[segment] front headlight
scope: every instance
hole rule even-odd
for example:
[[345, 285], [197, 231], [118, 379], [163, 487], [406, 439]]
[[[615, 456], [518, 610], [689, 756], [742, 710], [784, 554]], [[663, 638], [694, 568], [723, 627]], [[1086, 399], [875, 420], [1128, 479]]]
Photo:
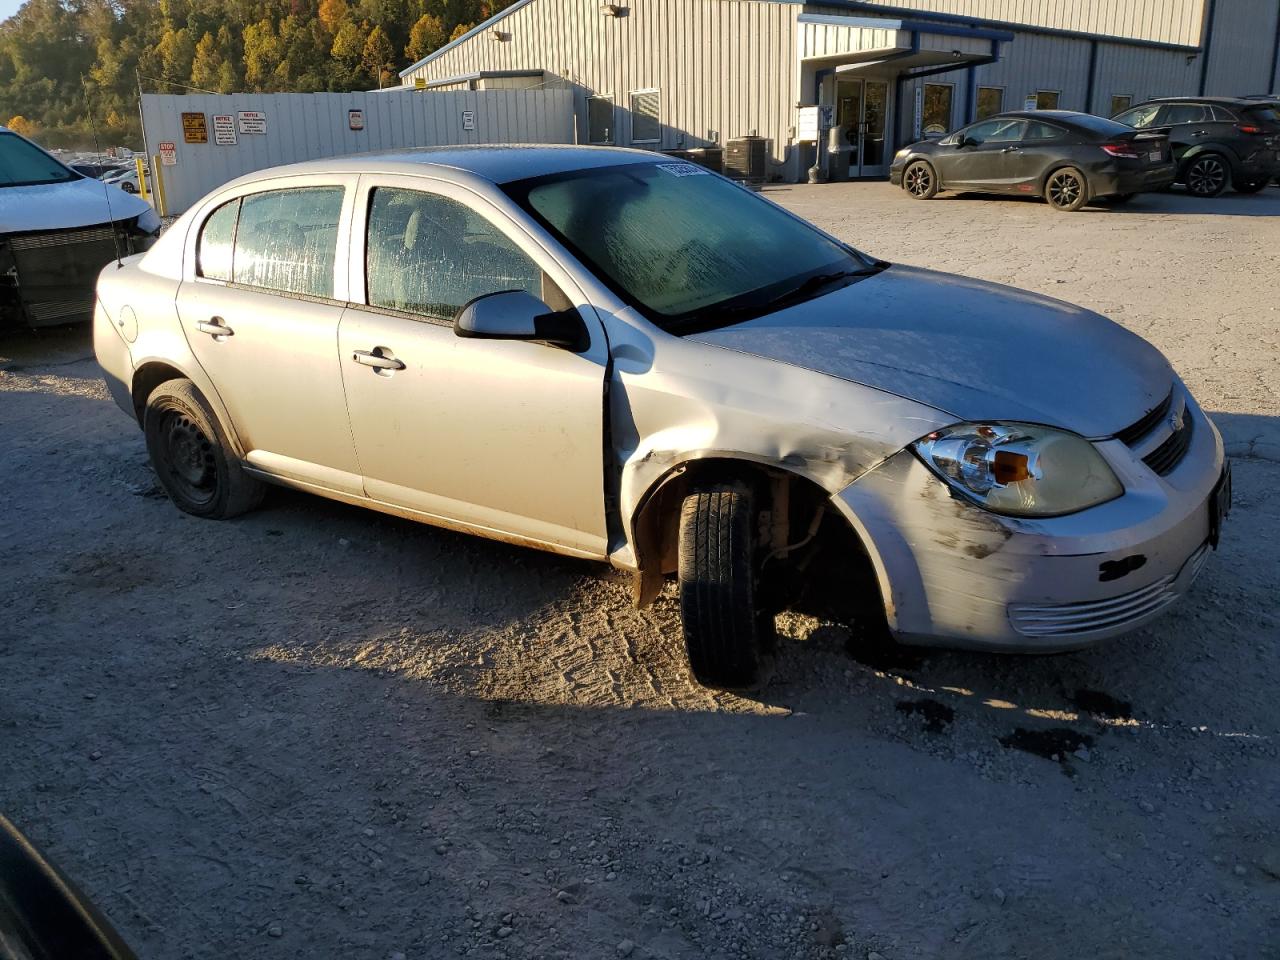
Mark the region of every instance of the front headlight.
[[1014, 516], [1043, 517], [1072, 513], [1119, 497], [1124, 491], [1117, 477], [1090, 442], [1075, 434], [1043, 426], [1015, 423], [963, 424], [937, 431], [912, 444], [913, 451], [951, 487], [990, 511]]

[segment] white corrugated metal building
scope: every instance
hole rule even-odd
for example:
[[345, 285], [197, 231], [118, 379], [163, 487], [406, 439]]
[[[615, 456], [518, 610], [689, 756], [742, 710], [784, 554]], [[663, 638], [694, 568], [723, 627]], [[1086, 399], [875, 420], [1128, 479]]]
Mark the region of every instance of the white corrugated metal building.
[[577, 140], [671, 151], [720, 146], [752, 134], [765, 140], [768, 177], [801, 180], [815, 156], [814, 114], [801, 108], [821, 104], [852, 144], [844, 158], [849, 177], [884, 177], [896, 146], [1026, 103], [1111, 115], [1133, 103], [1159, 96], [1260, 94], [1280, 90], [1280, 0], [710, 0], [518, 0], [512, 6], [401, 73], [403, 85], [432, 90], [562, 86], [574, 90]]

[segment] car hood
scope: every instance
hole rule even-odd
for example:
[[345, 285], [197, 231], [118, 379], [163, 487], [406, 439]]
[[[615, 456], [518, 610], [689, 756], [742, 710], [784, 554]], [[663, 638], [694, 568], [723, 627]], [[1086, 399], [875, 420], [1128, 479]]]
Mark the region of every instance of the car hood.
[[150, 209], [148, 203], [117, 188], [94, 179], [82, 179], [65, 183], [24, 186], [0, 187], [0, 233], [13, 233], [81, 227], [131, 219]]
[[1135, 422], [1169, 395], [1175, 375], [1165, 357], [1147, 342], [1100, 315], [1060, 301], [1008, 287], [896, 264], [880, 273], [816, 299], [733, 326], [689, 335], [690, 339], [791, 364], [886, 391], [929, 405], [962, 421], [1024, 421], [1062, 427], [1092, 438], [1109, 436]]

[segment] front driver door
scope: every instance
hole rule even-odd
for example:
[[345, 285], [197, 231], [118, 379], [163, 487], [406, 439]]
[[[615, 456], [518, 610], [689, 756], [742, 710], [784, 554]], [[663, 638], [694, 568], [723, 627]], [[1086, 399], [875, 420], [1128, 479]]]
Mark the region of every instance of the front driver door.
[[971, 188], [987, 191], [998, 191], [1005, 188], [1003, 168], [1005, 149], [1015, 144], [1021, 133], [1020, 127], [1013, 129], [1021, 121], [994, 119], [981, 122], [957, 133], [938, 146], [936, 155], [943, 185], [949, 188]]
[[[563, 268], [497, 208], [460, 187], [413, 178], [363, 179], [352, 234], [352, 300], [364, 290], [364, 305], [350, 305], [340, 325], [338, 341], [351, 422], [367, 496], [452, 525], [577, 555], [601, 558], [608, 554], [604, 507], [603, 418], [607, 344], [598, 320]], [[458, 338], [451, 327], [456, 309], [477, 296], [512, 289], [526, 290], [556, 310], [576, 306], [589, 328], [591, 346], [581, 354], [533, 342]]]

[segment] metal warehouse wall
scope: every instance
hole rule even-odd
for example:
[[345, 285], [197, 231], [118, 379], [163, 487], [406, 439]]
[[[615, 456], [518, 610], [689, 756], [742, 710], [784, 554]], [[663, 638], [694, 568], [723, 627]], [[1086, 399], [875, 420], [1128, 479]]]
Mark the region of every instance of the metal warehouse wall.
[[1195, 47], [1199, 43], [1207, 0], [863, 0], [856, 5], [868, 8], [908, 9], [926, 14], [930, 12], [1010, 23]]
[[1241, 95], [1267, 93], [1276, 90], [1276, 79], [1273, 74], [1278, 36], [1277, 28], [1280, 17], [1280, 0], [1216, 0], [1213, 22], [1212, 44], [1209, 54], [1205, 93], [1212, 95]]
[[[212, 189], [243, 174], [281, 164], [336, 155], [412, 146], [503, 142], [572, 143], [574, 138], [572, 95], [568, 90], [500, 90], [425, 94], [413, 92], [326, 94], [142, 95], [143, 132], [149, 154], [158, 154], [162, 142], [174, 143], [177, 163], [162, 168], [169, 213], [180, 213]], [[214, 115], [238, 116], [243, 110], [265, 113], [265, 134], [237, 132], [235, 145], [215, 143]], [[183, 113], [203, 114], [208, 134], [208, 143], [184, 143]], [[351, 130], [350, 110], [363, 110], [363, 130]], [[466, 129], [463, 112], [473, 114], [471, 129]]]
[[[753, 133], [772, 139], [774, 163], [784, 163], [797, 100], [795, 59], [798, 4], [732, 0], [629, 0], [625, 16], [611, 17], [602, 13], [600, 0], [535, 0], [493, 24], [492, 28], [461, 42], [402, 78], [408, 86], [419, 76], [431, 81], [489, 70], [545, 69], [553, 83], [567, 82], [576, 93], [580, 139], [587, 141], [586, 96], [597, 94], [614, 97], [616, 144], [630, 144], [629, 93], [652, 88], [659, 90], [661, 142], [643, 146], [666, 149], [706, 146]], [[491, 30], [498, 30], [510, 39], [495, 41]]]

